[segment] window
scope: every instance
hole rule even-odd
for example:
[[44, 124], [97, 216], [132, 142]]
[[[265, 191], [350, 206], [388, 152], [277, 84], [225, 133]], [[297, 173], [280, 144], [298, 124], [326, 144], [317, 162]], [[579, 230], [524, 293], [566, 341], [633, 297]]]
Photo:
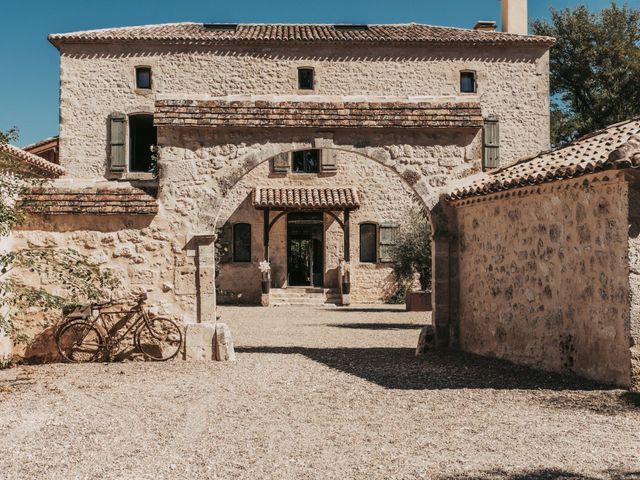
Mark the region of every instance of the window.
[[467, 72], [461, 72], [460, 77], [460, 91], [463, 93], [476, 93], [477, 89], [476, 74], [475, 72], [465, 71]]
[[314, 70], [311, 68], [298, 68], [298, 90], [314, 90]]
[[381, 262], [394, 262], [393, 254], [393, 250], [397, 242], [399, 228], [397, 224], [385, 223], [380, 226], [379, 258]]
[[364, 223], [360, 225], [360, 262], [365, 263], [377, 263], [377, 225], [372, 223]]
[[306, 150], [300, 151], [293, 152], [293, 173], [318, 173], [320, 169], [320, 150]]
[[251, 262], [251, 224], [240, 223], [233, 226], [233, 258], [234, 262]]
[[147, 114], [142, 114], [138, 115], [131, 115], [129, 118], [129, 172], [151, 172], [154, 168], [152, 148], [157, 144], [157, 130], [153, 123], [153, 115]]
[[151, 89], [151, 67], [136, 67], [136, 89]]

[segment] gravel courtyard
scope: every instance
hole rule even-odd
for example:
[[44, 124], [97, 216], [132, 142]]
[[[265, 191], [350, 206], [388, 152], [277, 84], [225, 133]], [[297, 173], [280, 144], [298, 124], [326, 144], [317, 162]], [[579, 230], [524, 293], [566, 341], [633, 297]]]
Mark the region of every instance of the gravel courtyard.
[[640, 478], [640, 408], [635, 397], [591, 383], [538, 373], [499, 362], [458, 354], [430, 354], [419, 361], [412, 356], [421, 326], [429, 317], [390, 309], [312, 309], [223, 307], [222, 314], [234, 334], [239, 360], [234, 364], [144, 363], [26, 366], [0, 371], [0, 479], [130, 479], [205, 478], [293, 479], [536, 478]]

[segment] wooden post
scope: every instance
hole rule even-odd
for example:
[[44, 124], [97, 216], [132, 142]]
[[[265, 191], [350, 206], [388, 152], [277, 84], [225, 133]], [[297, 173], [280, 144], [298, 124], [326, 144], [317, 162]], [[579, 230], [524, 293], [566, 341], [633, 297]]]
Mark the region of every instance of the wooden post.
[[269, 261], [269, 252], [270, 220], [270, 211], [268, 208], [263, 211], [264, 219], [263, 229], [264, 229], [263, 235], [264, 255], [264, 260]]
[[344, 256], [345, 262], [350, 262], [350, 213], [347, 209], [344, 212], [344, 226], [343, 230], [344, 246]]

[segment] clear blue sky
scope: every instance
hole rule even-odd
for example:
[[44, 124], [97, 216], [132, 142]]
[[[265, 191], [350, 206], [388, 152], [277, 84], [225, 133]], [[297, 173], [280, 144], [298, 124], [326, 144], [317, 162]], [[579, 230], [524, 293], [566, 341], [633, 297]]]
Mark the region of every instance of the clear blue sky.
[[[183, 21], [209, 22], [304, 23], [405, 23], [412, 22], [463, 27], [472, 27], [477, 20], [500, 20], [500, 0], [190, 0], [21, 0], [4, 3], [0, 10], [0, 42], [3, 69], [0, 75], [0, 129], [4, 130], [16, 125], [22, 134], [18, 144], [24, 145], [58, 133], [58, 51], [46, 41], [47, 34], [99, 28]], [[529, 0], [530, 16], [536, 18], [548, 16], [549, 7], [563, 8], [586, 3], [592, 10], [600, 9], [608, 4], [610, 0]], [[640, 0], [628, 0], [629, 5], [640, 7]]]

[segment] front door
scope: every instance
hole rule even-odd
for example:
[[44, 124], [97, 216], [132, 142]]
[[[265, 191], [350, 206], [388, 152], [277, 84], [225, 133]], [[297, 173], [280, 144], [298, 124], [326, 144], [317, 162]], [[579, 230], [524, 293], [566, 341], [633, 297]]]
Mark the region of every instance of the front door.
[[288, 260], [288, 286], [310, 286], [321, 287], [323, 283], [324, 244], [323, 239], [323, 214], [314, 212], [288, 213], [287, 226]]

